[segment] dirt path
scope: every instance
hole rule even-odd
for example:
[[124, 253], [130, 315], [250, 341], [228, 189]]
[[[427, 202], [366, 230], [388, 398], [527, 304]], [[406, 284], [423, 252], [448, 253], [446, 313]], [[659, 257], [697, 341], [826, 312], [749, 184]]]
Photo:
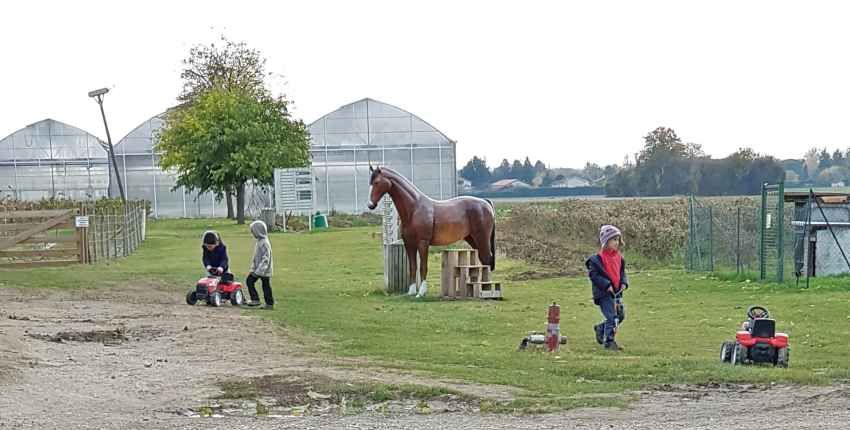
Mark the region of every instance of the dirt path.
[[[218, 309], [181, 304], [180, 293], [172, 290], [128, 288], [124, 290], [63, 292], [1, 290], [5, 299], [0, 304], [0, 429], [98, 429], [199, 428], [204, 429], [279, 428], [519, 428], [612, 428], [649, 429], [665, 424], [683, 428], [717, 429], [775, 424], [788, 428], [845, 428], [850, 415], [850, 386], [817, 387], [666, 387], [660, 391], [644, 392], [633, 407], [623, 410], [577, 410], [555, 415], [524, 417], [481, 415], [472, 403], [450, 395], [438, 398], [369, 404], [349, 416], [323, 394], [312, 391], [320, 379], [345, 384], [373, 382], [438, 386], [474, 397], [509, 399], [517, 392], [509, 388], [430, 380], [420, 376], [356, 368], [357, 361], [333, 362], [305, 353], [287, 328], [255, 318], [229, 306]], [[301, 391], [278, 394], [295, 398], [316, 400], [313, 412], [302, 417], [303, 410], [264, 400], [268, 410], [259, 418], [255, 412], [260, 410], [256, 402], [219, 400], [221, 381], [249, 379], [275, 378], [277, 393], [296, 386]], [[214, 417], [199, 417], [208, 409]]]

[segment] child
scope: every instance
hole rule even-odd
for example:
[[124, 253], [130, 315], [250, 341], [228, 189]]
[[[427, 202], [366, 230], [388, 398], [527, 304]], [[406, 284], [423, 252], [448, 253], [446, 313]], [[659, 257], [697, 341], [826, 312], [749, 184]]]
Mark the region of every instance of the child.
[[628, 287], [628, 281], [625, 271], [625, 262], [619, 251], [623, 243], [621, 230], [612, 225], [604, 225], [600, 227], [599, 237], [601, 249], [599, 253], [590, 257], [586, 262], [592, 286], [593, 298], [595, 304], [599, 306], [604, 318], [603, 322], [594, 326], [595, 335], [598, 343], [603, 344], [606, 349], [616, 351], [620, 349], [615, 340], [617, 325], [625, 319], [625, 311], [622, 302], [622, 291]]
[[203, 236], [202, 255], [202, 261], [206, 270], [210, 273], [221, 277], [222, 282], [232, 282], [233, 276], [228, 272], [229, 266], [229, 259], [227, 253], [226, 247], [222, 241], [219, 234], [215, 231], [210, 230], [205, 232]]
[[256, 240], [255, 249], [247, 281], [247, 285], [251, 299], [250, 306], [259, 306], [259, 297], [254, 285], [259, 278], [262, 282], [263, 295], [266, 304], [265, 308], [270, 310], [274, 308], [274, 300], [272, 294], [270, 283], [270, 278], [273, 274], [272, 251], [271, 245], [268, 238], [267, 227], [263, 221], [258, 220], [250, 223], [250, 230]]

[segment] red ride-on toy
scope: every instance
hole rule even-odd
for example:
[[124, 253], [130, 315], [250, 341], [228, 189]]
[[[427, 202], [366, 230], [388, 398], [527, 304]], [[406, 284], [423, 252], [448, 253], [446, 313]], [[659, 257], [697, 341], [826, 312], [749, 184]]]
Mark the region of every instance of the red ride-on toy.
[[761, 306], [751, 306], [747, 312], [748, 321], [744, 322], [742, 330], [737, 331], [735, 341], [727, 341], [722, 343], [720, 357], [722, 362], [728, 362], [734, 365], [757, 363], [768, 363], [780, 367], [787, 367], [789, 362], [789, 346], [787, 333], [775, 333], [775, 321], [770, 318], [769, 310]]
[[194, 305], [199, 301], [205, 301], [207, 305], [219, 307], [224, 301], [229, 300], [233, 306], [241, 306], [244, 302], [244, 297], [242, 289], [242, 283], [235, 281], [231, 274], [218, 275], [212, 272], [208, 276], [200, 279], [197, 283], [195, 289], [191, 290], [187, 293], [186, 300], [187, 304]]

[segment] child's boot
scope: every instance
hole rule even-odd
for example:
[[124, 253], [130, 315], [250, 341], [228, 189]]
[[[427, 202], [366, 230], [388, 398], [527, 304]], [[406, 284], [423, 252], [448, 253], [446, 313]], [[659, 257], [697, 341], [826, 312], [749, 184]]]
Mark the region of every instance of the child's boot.
[[596, 340], [601, 346], [604, 342], [604, 323], [601, 323], [594, 326]]

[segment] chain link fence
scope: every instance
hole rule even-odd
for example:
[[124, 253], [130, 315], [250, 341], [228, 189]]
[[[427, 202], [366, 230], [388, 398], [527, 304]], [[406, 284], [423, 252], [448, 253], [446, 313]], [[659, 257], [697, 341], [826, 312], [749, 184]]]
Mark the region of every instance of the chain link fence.
[[740, 274], [754, 274], [758, 272], [759, 252], [759, 210], [756, 199], [708, 199], [703, 201], [691, 196], [688, 203], [688, 237], [685, 266], [687, 270], [698, 272], [734, 272]]

